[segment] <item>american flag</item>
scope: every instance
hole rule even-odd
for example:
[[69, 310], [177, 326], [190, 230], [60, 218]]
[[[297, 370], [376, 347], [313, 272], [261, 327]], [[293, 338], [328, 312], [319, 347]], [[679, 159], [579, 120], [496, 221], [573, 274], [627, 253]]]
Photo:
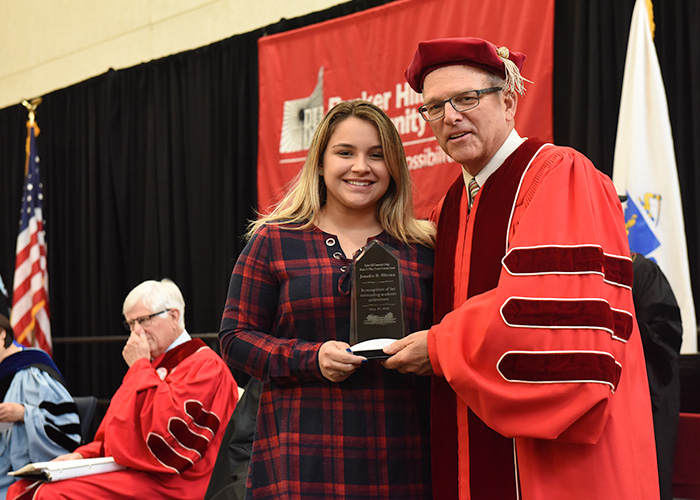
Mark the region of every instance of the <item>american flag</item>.
[[35, 122], [28, 122], [27, 153], [21, 216], [16, 248], [16, 262], [13, 289], [12, 314], [11, 322], [17, 341], [25, 345], [41, 348], [52, 356], [52, 348], [48, 294], [47, 252], [42, 211], [42, 186], [39, 173], [39, 159], [36, 142], [39, 129]]

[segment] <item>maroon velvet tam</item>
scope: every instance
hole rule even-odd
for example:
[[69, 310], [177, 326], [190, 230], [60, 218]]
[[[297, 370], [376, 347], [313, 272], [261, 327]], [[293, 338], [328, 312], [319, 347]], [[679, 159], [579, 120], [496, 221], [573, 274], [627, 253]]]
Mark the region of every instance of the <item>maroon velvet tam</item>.
[[508, 59], [514, 63], [518, 70], [522, 69], [526, 55], [519, 52], [511, 52], [505, 47], [499, 47], [484, 39], [473, 37], [461, 37], [459, 38], [444, 38], [419, 42], [418, 47], [411, 63], [405, 72], [406, 79], [409, 84], [416, 92], [421, 93], [424, 79], [428, 73], [441, 67], [453, 65], [465, 65], [474, 66], [494, 73], [502, 77], [507, 78], [504, 59]]

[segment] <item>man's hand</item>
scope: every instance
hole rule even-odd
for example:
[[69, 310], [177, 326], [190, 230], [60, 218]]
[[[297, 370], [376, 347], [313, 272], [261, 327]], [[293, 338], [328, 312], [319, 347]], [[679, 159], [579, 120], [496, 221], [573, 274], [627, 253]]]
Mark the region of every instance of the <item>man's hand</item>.
[[18, 403], [8, 402], [0, 403], [0, 421], [7, 422], [17, 422], [24, 421], [24, 416], [25, 410], [23, 405]]
[[318, 362], [323, 376], [331, 382], [341, 382], [348, 378], [366, 359], [366, 358], [352, 354], [349, 350], [350, 346], [346, 343], [338, 341], [327, 341], [321, 347], [318, 354]]
[[384, 367], [390, 369], [395, 369], [402, 373], [414, 373], [418, 375], [432, 375], [433, 371], [429, 358], [427, 338], [428, 330], [415, 332], [383, 348], [385, 353], [392, 356], [382, 362]]
[[144, 358], [150, 361], [150, 348], [144, 333], [136, 333], [132, 331], [129, 338], [122, 351], [122, 355], [129, 368], [138, 360]]

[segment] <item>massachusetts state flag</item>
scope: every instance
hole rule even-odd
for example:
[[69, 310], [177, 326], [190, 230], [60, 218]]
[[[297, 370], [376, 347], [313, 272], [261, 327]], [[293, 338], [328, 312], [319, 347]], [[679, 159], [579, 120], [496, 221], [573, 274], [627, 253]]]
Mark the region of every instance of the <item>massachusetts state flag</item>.
[[17, 239], [11, 322], [17, 341], [28, 346], [39, 347], [52, 356], [52, 348], [48, 294], [47, 252], [42, 209], [42, 187], [39, 171], [39, 159], [36, 140], [40, 128], [31, 120], [28, 124], [27, 153], [20, 225]]
[[655, 260], [669, 281], [680, 308], [683, 326], [682, 353], [697, 353], [697, 330], [694, 303], [691, 289], [684, 222], [674, 148], [665, 90], [650, 27], [649, 14], [644, 0], [637, 0], [634, 7], [626, 57], [614, 159], [613, 180], [618, 192], [628, 196], [625, 217], [631, 251]]

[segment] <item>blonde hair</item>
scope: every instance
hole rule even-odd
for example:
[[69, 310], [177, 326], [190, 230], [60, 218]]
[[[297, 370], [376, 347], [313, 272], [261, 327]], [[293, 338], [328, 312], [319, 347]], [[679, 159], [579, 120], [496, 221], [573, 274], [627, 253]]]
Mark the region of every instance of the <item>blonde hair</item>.
[[390, 119], [381, 109], [367, 101], [355, 100], [339, 103], [326, 114], [315, 131], [308, 154], [302, 169], [290, 185], [289, 190], [282, 200], [274, 206], [271, 212], [250, 223], [246, 235], [249, 239], [260, 227], [266, 224], [282, 225], [295, 224], [294, 229], [307, 229], [315, 224], [319, 211], [326, 201], [326, 187], [320, 176], [319, 167], [330, 138], [338, 124], [350, 117], [356, 117], [374, 124], [379, 133], [385, 163], [391, 178], [390, 184], [386, 192], [379, 201], [377, 207], [377, 217], [384, 230], [392, 237], [406, 244], [418, 243], [434, 248], [435, 228], [432, 222], [416, 219], [414, 214], [412, 194], [412, 184], [400, 136]]

